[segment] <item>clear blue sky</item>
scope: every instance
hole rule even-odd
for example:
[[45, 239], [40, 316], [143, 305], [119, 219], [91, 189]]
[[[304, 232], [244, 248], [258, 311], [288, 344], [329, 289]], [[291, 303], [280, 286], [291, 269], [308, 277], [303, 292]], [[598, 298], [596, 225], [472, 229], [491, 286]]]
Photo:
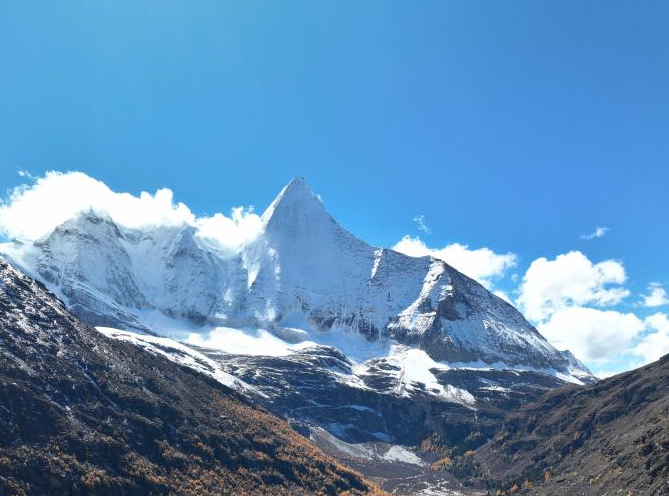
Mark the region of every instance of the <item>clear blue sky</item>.
[[[422, 213], [433, 232], [422, 237], [430, 247], [456, 242], [518, 254], [520, 274], [534, 258], [581, 250], [594, 262], [612, 258], [623, 260], [633, 294], [642, 293], [651, 280], [669, 284], [669, 4], [665, 1], [419, 1], [207, 1], [135, 0], [57, 1], [4, 0], [0, 4], [0, 185], [3, 192], [22, 181], [15, 171], [80, 170], [107, 183], [114, 190], [137, 192], [167, 186], [197, 213], [210, 213], [243, 204], [263, 208], [292, 176], [304, 175], [343, 225], [374, 244], [390, 246], [405, 234], [418, 234], [412, 219]], [[587, 242], [578, 238], [599, 225], [612, 229], [605, 237]]]

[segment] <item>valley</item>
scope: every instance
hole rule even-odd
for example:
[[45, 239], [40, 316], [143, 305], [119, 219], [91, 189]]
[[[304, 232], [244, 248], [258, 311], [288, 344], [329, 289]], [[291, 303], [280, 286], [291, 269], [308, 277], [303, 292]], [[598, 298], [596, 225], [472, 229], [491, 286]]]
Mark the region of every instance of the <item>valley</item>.
[[[553, 450], [558, 441], [542, 440], [543, 430], [524, 431], [520, 426], [555, 409], [561, 391], [574, 391], [576, 398], [560, 397], [560, 404], [579, 405], [579, 392], [605, 387], [568, 350], [556, 350], [514, 307], [441, 260], [430, 257], [416, 258], [368, 245], [338, 225], [302, 178], [289, 182], [263, 214], [261, 234], [230, 251], [189, 225], [156, 226], [143, 230], [124, 228], [103, 212], [83, 211], [34, 243], [9, 242], [0, 245], [0, 253], [23, 272], [41, 281], [84, 324], [70, 324], [113, 353], [131, 354], [142, 369], [136, 374], [172, 380], [184, 374], [230, 393], [235, 409], [250, 408], [249, 417], [267, 416], [267, 422], [285, 422], [285, 435], [307, 449], [320, 450], [330, 457], [362, 474], [347, 491], [377, 491], [370, 481], [389, 493], [405, 496], [511, 494], [541, 486], [541, 470], [575, 470], [567, 461], [518, 454], [543, 442]], [[666, 453], [642, 487], [654, 487], [654, 496], [667, 488], [655, 481], [666, 473]], [[280, 476], [257, 482], [260, 493], [268, 487], [301, 487], [302, 482]], [[121, 402], [113, 383], [91, 380], [111, 405]], [[665, 453], [666, 404], [656, 413], [660, 428], [659, 450]], [[147, 417], [167, 428], [160, 405]], [[659, 374], [656, 392], [666, 392], [666, 369]], [[184, 392], [168, 391], [171, 401], [185, 401]], [[21, 277], [6, 265], [7, 280]], [[215, 469], [224, 475], [231, 465], [227, 462]], [[230, 484], [246, 484], [244, 477], [230, 479]], [[202, 398], [201, 408], [212, 413], [211, 405]], [[578, 452], [582, 444], [572, 444], [567, 453]], [[560, 487], [556, 476], [546, 488]], [[202, 454], [194, 462], [201, 470]], [[321, 484], [316, 474], [310, 484]]]

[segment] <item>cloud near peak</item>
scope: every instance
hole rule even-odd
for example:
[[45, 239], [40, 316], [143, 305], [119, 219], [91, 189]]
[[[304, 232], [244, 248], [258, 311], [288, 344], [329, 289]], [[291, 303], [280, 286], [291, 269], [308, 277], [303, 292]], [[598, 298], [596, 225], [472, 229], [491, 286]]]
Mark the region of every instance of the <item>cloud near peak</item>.
[[488, 248], [471, 249], [466, 245], [455, 243], [448, 244], [442, 248], [430, 248], [418, 237], [413, 237], [406, 235], [391, 248], [409, 256], [433, 256], [445, 261], [460, 271], [479, 282], [488, 288], [492, 286], [494, 280], [503, 276], [507, 270], [515, 266], [517, 262], [517, 257], [514, 253], [500, 254], [496, 253]]
[[230, 247], [252, 238], [260, 231], [260, 218], [250, 210], [239, 207], [232, 209], [230, 217], [220, 213], [209, 216], [198, 217], [183, 203], [174, 201], [173, 192], [167, 188], [158, 189], [155, 193], [142, 192], [137, 196], [127, 193], [114, 192], [107, 185], [81, 172], [59, 172], [51, 171], [40, 177], [22, 176], [32, 180], [32, 184], [24, 184], [13, 189], [5, 200], [0, 201], [0, 230], [6, 237], [33, 241], [49, 233], [56, 227], [82, 211], [90, 209], [107, 213], [119, 225], [130, 228], [186, 224], [198, 227], [198, 235], [217, 243], [222, 247]]
[[518, 304], [530, 320], [543, 321], [556, 312], [570, 306], [593, 305], [599, 307], [611, 306], [619, 303], [631, 293], [621, 285], [626, 281], [625, 269], [621, 262], [614, 260], [607, 260], [593, 264], [581, 251], [572, 251], [559, 255], [552, 261], [542, 256], [532, 262], [521, 282], [519, 290]]
[[[594, 263], [578, 250], [556, 256], [553, 260], [542, 257], [532, 261], [519, 286], [517, 302], [526, 316], [536, 323], [540, 333], [559, 349], [569, 349], [580, 359], [592, 364], [610, 363], [621, 360], [639, 366], [657, 359], [669, 351], [669, 321], [666, 314], [660, 313], [644, 318], [634, 313], [620, 311], [614, 307], [622, 302], [631, 293], [623, 285], [627, 279], [623, 263], [614, 259]], [[649, 295], [644, 296], [647, 306], [659, 306], [665, 301], [666, 293], [658, 284], [651, 284]]]
[[623, 313], [616, 311], [577, 306], [572, 306], [561, 309], [552, 314], [548, 320], [538, 325], [538, 331], [559, 349], [568, 349], [581, 359], [591, 362], [602, 362], [612, 358], [623, 350], [629, 350], [634, 339], [644, 331], [645, 327], [644, 322], [632, 313]]

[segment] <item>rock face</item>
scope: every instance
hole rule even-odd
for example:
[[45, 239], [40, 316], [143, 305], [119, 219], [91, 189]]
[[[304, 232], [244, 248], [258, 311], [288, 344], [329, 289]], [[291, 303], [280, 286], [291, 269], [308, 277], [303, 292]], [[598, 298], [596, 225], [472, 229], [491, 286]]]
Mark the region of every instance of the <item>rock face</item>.
[[132, 271], [131, 259], [122, 245], [123, 235], [110, 217], [96, 214], [92, 212], [85, 212], [57, 227], [46, 240], [34, 243], [40, 254], [35, 269], [42, 278], [57, 287], [69, 303], [72, 312], [94, 325], [111, 325], [126, 322], [131, 326], [137, 325], [135, 317], [126, 308], [146, 308], [149, 304], [139, 287], [135, 276]]
[[287, 185], [262, 216], [262, 231], [257, 238], [232, 253], [214, 248], [191, 226], [163, 226], [140, 231], [124, 229], [103, 213], [84, 212], [60, 226], [33, 246], [34, 263], [23, 263], [25, 269], [41, 278], [63, 296], [74, 313], [90, 324], [161, 333], [161, 329], [145, 317], [153, 311], [199, 325], [221, 325], [233, 327], [261, 327], [275, 333], [289, 327], [310, 331], [315, 342], [324, 333], [356, 332], [369, 341], [385, 339], [424, 350], [434, 361], [454, 363], [498, 364], [497, 368], [541, 370], [558, 377], [589, 381], [593, 378], [583, 365], [553, 348], [517, 310], [441, 260], [428, 257], [414, 258], [386, 249], [372, 247], [338, 225], [303, 179], [297, 178]]
[[[358, 475], [333, 461], [279, 419], [254, 406], [227, 386], [224, 373], [213, 379], [128, 343], [113, 341], [79, 321], [43, 286], [0, 260], [0, 494], [32, 495], [53, 494], [84, 495], [163, 495], [172, 494], [195, 495], [242, 494], [274, 495], [355, 494], [381, 494]], [[99, 275], [105, 281], [121, 281], [133, 287], [125, 273], [103, 268]]]
[[639, 494], [657, 496], [669, 494], [669, 354], [647, 366], [606, 379], [596, 384], [583, 387], [566, 386], [547, 393], [537, 401], [527, 404], [507, 420], [495, 438], [477, 451], [477, 458], [493, 475], [491, 484], [509, 492], [516, 485], [522, 494], [545, 495]]

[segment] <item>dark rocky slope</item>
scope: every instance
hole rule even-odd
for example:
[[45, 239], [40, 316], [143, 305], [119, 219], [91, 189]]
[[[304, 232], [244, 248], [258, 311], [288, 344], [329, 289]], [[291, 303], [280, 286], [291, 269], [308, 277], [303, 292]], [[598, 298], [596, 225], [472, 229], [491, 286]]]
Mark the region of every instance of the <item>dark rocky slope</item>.
[[492, 475], [492, 485], [503, 494], [526, 494], [560, 496], [593, 495], [656, 496], [669, 494], [669, 355], [665, 355], [662, 359], [644, 367], [583, 387], [568, 386], [549, 392], [536, 401], [525, 406], [507, 420], [504, 426], [494, 439], [476, 452], [476, 458]]
[[[522, 404], [533, 400], [557, 385], [552, 377], [541, 373], [525, 372], [528, 382], [518, 382], [518, 376], [504, 370], [491, 370], [483, 371], [459, 370], [435, 371], [437, 378], [445, 384], [458, 383], [476, 395], [477, 401], [474, 408], [456, 402], [436, 401], [432, 395], [417, 388], [409, 397], [390, 394], [396, 386], [397, 367], [380, 360], [364, 374], [359, 375], [364, 387], [339, 380], [332, 371], [338, 371], [347, 378], [354, 364], [335, 348], [321, 347], [281, 357], [260, 357], [223, 354], [202, 348], [196, 349], [216, 361], [228, 372], [260, 390], [265, 395], [257, 398], [259, 404], [282, 417], [290, 419], [294, 425], [302, 424], [325, 427], [343, 441], [354, 443], [369, 442], [387, 439], [394, 443], [419, 447], [423, 440], [435, 435], [450, 446], [458, 446], [464, 450], [475, 449], [494, 436], [507, 412], [519, 408]], [[489, 384], [505, 388], [504, 396], [486, 389]]]
[[177, 494], [184, 495], [243, 494], [264, 495], [369, 494], [377, 491], [359, 475], [333, 461], [279, 419], [250, 404], [238, 394], [207, 377], [122, 342], [112, 342], [71, 315], [60, 302], [39, 283], [22, 274], [0, 259], [0, 494], [31, 495], [146, 495]]

